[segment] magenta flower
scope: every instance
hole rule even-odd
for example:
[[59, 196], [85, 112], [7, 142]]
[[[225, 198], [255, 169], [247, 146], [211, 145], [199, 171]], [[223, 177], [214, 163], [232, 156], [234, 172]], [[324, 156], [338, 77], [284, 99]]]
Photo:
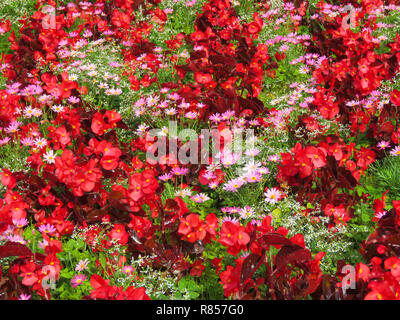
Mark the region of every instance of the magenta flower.
[[56, 228], [53, 225], [49, 224], [44, 224], [46, 225], [42, 225], [39, 227], [39, 231], [42, 233], [48, 233], [50, 234], [56, 232]]
[[2, 145], [7, 144], [10, 140], [10, 138], [9, 137], [5, 137], [5, 138], [0, 140], [0, 145]]
[[89, 260], [87, 259], [83, 260], [80, 260], [76, 266], [75, 269], [77, 271], [82, 271], [88, 268]]
[[176, 167], [171, 170], [171, 174], [178, 175], [176, 176], [186, 175], [189, 171], [190, 170], [186, 168], [182, 168]]
[[241, 219], [247, 219], [252, 217], [256, 214], [255, 213], [254, 209], [249, 206], [245, 206], [244, 208], [240, 210], [239, 214]]
[[164, 181], [170, 180], [173, 176], [172, 174], [168, 173], [169, 174], [165, 174], [158, 176], [158, 178], [159, 180]]
[[389, 147], [390, 147], [390, 142], [386, 141], [380, 141], [377, 145], [379, 149], [383, 150]]
[[28, 220], [24, 218], [20, 218], [22, 219], [14, 219], [12, 220], [14, 225], [18, 228], [22, 228], [28, 224]]
[[19, 125], [11, 124], [6, 128], [6, 132], [9, 133], [14, 133], [18, 131], [19, 131], [18, 126]]
[[21, 141], [20, 141], [22, 145], [26, 146], [30, 146], [34, 144], [34, 140], [31, 138], [28, 137], [21, 139]]
[[72, 104], [74, 104], [79, 103], [80, 99], [79, 98], [74, 96], [70, 96], [67, 100]]
[[280, 160], [280, 156], [276, 154], [274, 155], [272, 155], [268, 157], [268, 161], [275, 162], [279, 162]]
[[197, 203], [202, 203], [210, 199], [207, 195], [203, 193], [199, 193], [199, 194], [192, 196], [190, 199]]
[[81, 274], [78, 274], [76, 275], [72, 278], [70, 284], [71, 282], [71, 285], [75, 288], [83, 283], [87, 278], [85, 275]]
[[223, 188], [225, 191], [236, 192], [244, 183], [243, 179], [237, 178], [235, 179], [233, 179], [224, 184]]
[[226, 212], [227, 212], [231, 214], [235, 214], [240, 212], [239, 211], [242, 209], [239, 207], [227, 207], [225, 208]]
[[221, 121], [222, 119], [220, 114], [218, 113], [211, 115], [209, 118], [210, 121], [213, 122], [217, 123]]
[[394, 156], [399, 156], [400, 154], [400, 146], [398, 146], [394, 148], [390, 151], [390, 153], [393, 157]]
[[262, 177], [260, 173], [254, 171], [246, 174], [243, 178], [249, 183], [255, 183], [260, 181]]
[[128, 274], [132, 274], [134, 270], [135, 269], [131, 266], [124, 266], [122, 271], [124, 272], [122, 273]]

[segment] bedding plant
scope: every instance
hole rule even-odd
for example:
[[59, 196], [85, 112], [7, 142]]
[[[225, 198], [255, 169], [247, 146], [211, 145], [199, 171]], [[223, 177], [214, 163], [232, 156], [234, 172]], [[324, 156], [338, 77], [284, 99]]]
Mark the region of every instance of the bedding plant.
[[0, 4], [0, 300], [85, 299], [273, 299], [398, 300], [400, 291], [400, 161], [400, 4], [393, 0], [312, 0], [304, 1], [164, 0], [10, 1]]

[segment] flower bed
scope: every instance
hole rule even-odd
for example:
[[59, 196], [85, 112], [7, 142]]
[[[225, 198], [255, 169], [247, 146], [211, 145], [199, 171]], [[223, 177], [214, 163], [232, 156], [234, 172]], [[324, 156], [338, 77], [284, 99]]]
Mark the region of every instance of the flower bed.
[[396, 1], [337, 1], [121, 0], [66, 1], [36, 0], [21, 7], [15, 0], [11, 18], [0, 15], [1, 70], [0, 95], [0, 300], [65, 299], [147, 300], [152, 299], [358, 299], [398, 300], [400, 296], [400, 196], [400, 114], [400, 79], [398, 75], [400, 58], [400, 7]]

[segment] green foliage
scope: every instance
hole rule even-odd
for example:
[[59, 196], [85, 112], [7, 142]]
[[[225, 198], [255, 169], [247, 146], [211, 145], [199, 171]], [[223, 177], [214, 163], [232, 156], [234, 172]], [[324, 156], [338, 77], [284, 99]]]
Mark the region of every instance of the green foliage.
[[162, 193], [161, 197], [163, 202], [168, 199], [173, 199], [175, 196], [174, 190], [173, 186], [169, 183], [164, 183], [164, 187], [165, 187], [164, 191]]
[[243, 22], [252, 22], [253, 20], [253, 14], [258, 11], [257, 8], [258, 10], [257, 4], [253, 1], [255, 0], [241, 0], [239, 1], [233, 1], [233, 5], [235, 5], [236, 13], [237, 11], [238, 15]]
[[[359, 243], [366, 238], [373, 228], [371, 220], [373, 215], [367, 206], [357, 209], [355, 217], [348, 222], [346, 226], [340, 225], [337, 226], [337, 232], [333, 232], [327, 228], [329, 222], [329, 218], [325, 217], [318, 206], [306, 206], [313, 210], [307, 215], [300, 213], [304, 209], [299, 204], [289, 197], [279, 202], [276, 209], [271, 212], [272, 219], [272, 223], [275, 228], [282, 226], [289, 230], [289, 237], [299, 233], [303, 235], [306, 246], [313, 254], [320, 252], [327, 253], [321, 262], [321, 269], [325, 272], [336, 272], [337, 261], [342, 259], [349, 263], [356, 263], [362, 260], [362, 257], [358, 250]], [[368, 221], [362, 222], [362, 219], [367, 220], [366, 215], [368, 215]], [[318, 216], [319, 221], [315, 220]]]
[[200, 295], [199, 294], [199, 299], [204, 300], [218, 300], [223, 299], [223, 289], [219, 282], [219, 277], [216, 273], [214, 268], [209, 262], [204, 270], [202, 276], [198, 279], [203, 289]]
[[389, 48], [385, 45], [388, 43], [394, 38], [396, 37], [396, 32], [397, 34], [400, 27], [400, 12], [399, 12], [395, 10], [391, 10], [389, 11], [384, 11], [380, 14], [380, 18], [382, 22], [388, 24], [389, 26], [382, 28], [377, 29], [375, 32], [374, 36], [378, 37], [381, 36], [386, 36], [388, 40], [384, 40], [382, 43], [381, 50], [383, 47], [383, 51], [387, 51], [388, 49]]
[[[92, 288], [88, 280], [90, 279], [90, 273], [95, 273], [96, 271], [95, 265], [96, 257], [87, 246], [83, 240], [79, 238], [72, 238], [63, 243], [63, 251], [57, 254], [58, 259], [63, 267], [60, 272], [60, 278], [56, 283], [56, 289], [51, 292], [53, 299], [81, 300], [83, 296], [89, 295], [90, 291]], [[80, 273], [86, 274], [87, 280], [75, 288], [73, 288], [70, 282], [73, 277], [80, 272], [74, 270], [78, 262], [85, 259], [89, 260], [88, 269]]]
[[9, 19], [13, 23], [17, 22], [18, 19], [24, 15], [33, 13], [35, 8], [36, 0], [2, 0], [0, 4], [0, 19]]
[[[12, 24], [11, 31], [15, 31], [18, 36], [19, 33], [19, 29], [21, 25], [18, 20], [25, 16], [29, 16], [34, 13], [35, 8], [36, 0], [2, 0], [0, 3], [0, 20], [3, 21], [9, 20]], [[0, 53], [11, 53], [9, 40], [8, 39], [10, 32], [0, 35]]]
[[385, 191], [389, 190], [388, 196], [391, 200], [395, 200], [400, 199], [399, 195], [400, 193], [400, 157], [396, 157], [388, 156], [383, 159], [372, 164], [368, 172], [365, 177], [362, 177], [362, 184], [366, 192], [370, 194], [374, 198], [380, 198]]
[[[88, 89], [88, 94], [82, 96], [82, 99], [98, 108], [107, 109], [109, 110], [114, 109], [122, 113], [127, 113], [131, 106], [135, 93], [130, 90], [130, 83], [127, 78], [122, 76], [122, 67], [111, 67], [109, 63], [116, 62], [123, 66], [123, 58], [120, 52], [113, 43], [100, 44], [97, 42], [91, 42], [79, 49], [87, 55], [81, 60], [83, 66], [89, 66], [93, 69], [89, 71], [82, 71], [77, 67], [72, 67], [68, 72], [70, 79], [78, 82], [80, 86], [86, 86]], [[100, 88], [104, 83], [111, 89], [121, 89], [123, 93], [120, 95], [106, 95], [106, 88]], [[65, 71], [63, 66], [57, 70], [60, 73]], [[125, 105], [125, 101], [129, 101], [129, 105]], [[101, 77], [97, 75], [102, 75]]]
[[[172, 0], [165, 0], [160, 3], [160, 9], [167, 9], [165, 8], [173, 9], [173, 13], [169, 15], [164, 27], [164, 31], [162, 32], [157, 31], [157, 28], [153, 28], [149, 36], [149, 40], [158, 43], [163, 44], [165, 40], [169, 40], [171, 36], [175, 35], [179, 32], [189, 34], [194, 31], [194, 23], [196, 16], [196, 12], [199, 12], [205, 1], [201, 0], [197, 1], [193, 7], [187, 7], [185, 1], [180, 1], [176, 2]], [[137, 19], [140, 20], [140, 15]]]
[[11, 142], [4, 145], [0, 146], [0, 168], [6, 168], [13, 172], [22, 171], [26, 171], [30, 169], [26, 165], [26, 159], [29, 155], [28, 149], [21, 146], [19, 142], [15, 143]]
[[175, 298], [178, 299], [194, 299], [198, 298], [203, 291], [203, 286], [198, 284], [191, 276], [184, 276], [178, 283], [178, 288], [179, 292], [176, 294]]

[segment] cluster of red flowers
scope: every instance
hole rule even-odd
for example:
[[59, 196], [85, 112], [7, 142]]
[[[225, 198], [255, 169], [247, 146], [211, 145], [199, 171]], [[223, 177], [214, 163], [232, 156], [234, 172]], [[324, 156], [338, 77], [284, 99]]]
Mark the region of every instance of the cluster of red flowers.
[[[313, 260], [310, 250], [305, 248], [304, 237], [300, 234], [296, 234], [291, 239], [287, 239], [288, 230], [284, 228], [279, 228], [275, 231], [271, 224], [271, 217], [265, 217], [259, 227], [249, 224], [245, 227], [236, 226], [230, 222], [225, 222], [220, 230], [221, 235], [220, 242], [228, 248], [229, 253], [236, 255], [239, 247], [250, 252], [245, 258], [237, 258], [235, 267], [228, 265], [226, 270], [219, 274], [226, 298], [232, 295], [238, 299], [258, 299], [264, 296], [271, 299], [294, 299], [306, 296], [313, 292], [320, 286], [322, 279], [322, 273], [319, 267], [319, 262], [323, 257], [325, 253], [318, 253]], [[252, 278], [260, 267], [265, 266], [266, 272], [265, 276]], [[279, 250], [275, 257], [270, 255], [271, 247]], [[260, 291], [263, 286], [268, 286], [267, 293]], [[307, 286], [301, 287], [306, 282]]]
[[216, 233], [216, 229], [218, 226], [218, 220], [215, 214], [210, 214], [206, 217], [204, 223], [197, 214], [190, 214], [180, 220], [181, 222], [178, 230], [178, 234], [182, 235], [182, 239], [187, 241], [193, 243], [197, 241], [201, 241], [205, 244], [211, 242], [211, 239], [215, 239]]
[[335, 137], [328, 137], [326, 140], [319, 143], [315, 146], [302, 146], [299, 142], [291, 151], [291, 153], [282, 153], [282, 163], [278, 166], [278, 172], [277, 179], [299, 189], [298, 196], [299, 201], [305, 201], [318, 202], [325, 207], [325, 215], [334, 217], [335, 221], [344, 223], [350, 219], [351, 213], [346, 210], [354, 204], [355, 198], [347, 194], [338, 194], [338, 188], [345, 188], [351, 190], [356, 186], [361, 174], [375, 161], [375, 152], [369, 149], [363, 147], [359, 150], [355, 149], [355, 144], [346, 145]]
[[95, 274], [91, 277], [90, 282], [94, 290], [92, 290], [90, 297], [93, 299], [121, 300], [150, 300], [146, 293], [144, 287], [139, 288], [129, 287], [125, 290], [122, 286], [120, 287], [110, 285], [110, 280], [105, 280], [98, 275]]
[[[367, 31], [353, 32], [349, 29], [339, 28], [342, 17], [338, 16], [333, 22], [326, 18], [323, 20], [326, 33], [314, 29], [313, 38], [316, 42], [315, 46], [310, 48], [330, 57], [322, 62], [321, 66], [314, 71], [313, 75], [320, 86], [318, 92], [314, 94], [315, 99], [313, 103], [324, 118], [331, 119], [340, 113], [340, 121], [351, 124], [352, 133], [356, 135], [360, 132], [368, 132], [376, 138], [387, 139], [396, 129], [390, 122], [391, 113], [397, 108], [395, 100], [391, 99], [391, 103], [387, 104], [383, 110], [379, 110], [378, 105], [374, 103], [368, 110], [357, 105], [350, 107], [345, 103], [355, 98], [362, 99], [378, 88], [383, 80], [392, 79], [398, 70], [400, 37], [398, 36], [386, 45], [392, 49], [389, 53], [376, 53], [382, 44], [373, 40], [371, 33]], [[365, 21], [371, 10], [380, 8], [384, 3], [361, 1], [361, 3], [354, 3], [354, 7], [362, 10], [355, 11], [356, 21]], [[365, 25], [373, 30], [377, 30], [377, 22], [370, 18]], [[322, 1], [318, 4], [317, 12], [323, 16], [326, 3]], [[395, 95], [392, 91], [391, 96]]]

